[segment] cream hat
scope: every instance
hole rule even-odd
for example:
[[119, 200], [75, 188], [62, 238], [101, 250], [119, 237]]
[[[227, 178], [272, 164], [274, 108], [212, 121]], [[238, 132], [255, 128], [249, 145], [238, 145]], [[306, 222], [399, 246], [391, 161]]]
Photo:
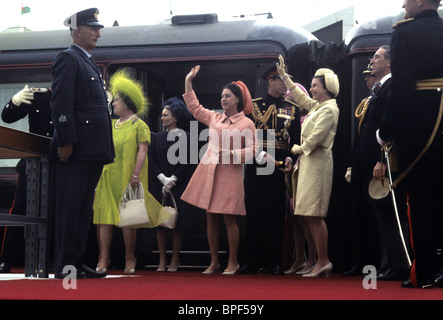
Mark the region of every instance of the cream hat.
[[326, 89], [330, 92], [335, 96], [336, 98], [339, 93], [339, 83], [338, 76], [331, 70], [327, 68], [322, 68], [318, 69], [314, 76], [315, 77], [322, 77], [322, 75], [325, 79]]

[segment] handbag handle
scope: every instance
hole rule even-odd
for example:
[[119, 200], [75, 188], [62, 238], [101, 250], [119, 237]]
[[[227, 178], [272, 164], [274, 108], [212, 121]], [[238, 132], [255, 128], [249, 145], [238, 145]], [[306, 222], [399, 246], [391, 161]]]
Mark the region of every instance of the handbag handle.
[[144, 190], [143, 185], [140, 181], [139, 183], [136, 187], [134, 192], [133, 190], [133, 198], [134, 200], [139, 199], [144, 199]]
[[129, 183], [124, 192], [122, 196], [122, 202], [127, 202], [131, 200], [145, 199], [144, 198], [144, 190], [143, 186], [141, 182], [139, 182], [139, 184], [135, 187], [135, 191], [133, 188], [130, 183]]
[[[177, 207], [174, 196], [173, 196], [172, 192], [170, 193], [169, 194], [171, 198], [172, 202], [172, 203], [175, 209], [177, 210]], [[164, 206], [164, 204], [166, 196], [164, 194], [162, 202], [162, 206]]]

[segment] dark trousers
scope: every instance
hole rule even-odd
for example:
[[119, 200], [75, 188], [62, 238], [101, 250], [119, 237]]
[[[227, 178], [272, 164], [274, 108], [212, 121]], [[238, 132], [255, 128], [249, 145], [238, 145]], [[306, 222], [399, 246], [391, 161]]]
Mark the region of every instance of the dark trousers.
[[352, 247], [352, 253], [353, 263], [358, 269], [360, 273], [366, 265], [372, 265], [378, 268], [379, 266], [379, 258], [378, 233], [374, 211], [375, 211], [374, 206], [368, 203], [365, 199], [363, 192], [367, 192], [364, 189], [365, 183], [356, 179], [353, 180], [351, 186], [352, 198], [351, 225], [351, 233], [352, 239], [351, 243]]
[[443, 187], [439, 186], [424, 188], [414, 188], [414, 186], [408, 186], [411, 225], [413, 244], [413, 249], [415, 258], [413, 267], [411, 271], [411, 280], [419, 286], [421, 286], [433, 283], [437, 269], [437, 259], [436, 252], [439, 241], [439, 236], [443, 231]]
[[286, 207], [286, 190], [284, 173], [276, 169], [272, 175], [257, 175], [256, 166], [252, 165], [248, 165], [246, 169], [245, 180], [245, 204], [247, 213], [246, 220], [247, 260], [246, 262], [251, 269], [263, 267], [265, 268], [281, 266], [283, 241], [284, 235], [284, 226]]
[[[1, 261], [9, 263], [11, 265], [23, 266], [24, 264], [25, 251], [24, 228], [23, 226], [5, 226], [5, 231]], [[10, 211], [10, 214], [19, 215], [26, 215], [27, 205], [26, 207], [27, 199], [27, 178], [26, 174], [25, 161], [21, 160], [17, 166], [17, 172], [19, 173], [13, 205]]]
[[64, 267], [68, 265], [75, 266], [82, 262], [82, 258], [85, 251], [90, 227], [92, 223], [93, 202], [95, 189], [102, 172], [103, 164], [95, 162], [86, 162], [69, 160], [66, 164], [57, 160], [56, 167], [55, 231], [54, 266], [54, 272], [62, 272]]
[[[399, 227], [396, 219], [395, 212], [391, 195], [389, 195], [389, 201], [385, 204], [375, 207], [375, 212], [379, 237], [380, 253], [380, 271], [382, 272], [389, 269], [396, 270], [408, 270], [409, 266], [404, 247], [401, 240]], [[407, 214], [407, 204], [406, 195], [404, 189], [399, 186], [394, 191], [400, 223], [408, 254], [410, 255], [410, 245], [409, 226]]]

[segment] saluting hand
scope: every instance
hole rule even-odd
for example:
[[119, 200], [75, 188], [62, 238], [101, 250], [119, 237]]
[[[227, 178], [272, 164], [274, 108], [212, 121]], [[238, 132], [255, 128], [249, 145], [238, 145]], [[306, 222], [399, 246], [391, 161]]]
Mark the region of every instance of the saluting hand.
[[194, 66], [185, 78], [185, 92], [189, 92], [193, 90], [192, 86], [192, 82], [199, 72], [200, 68], [200, 65]]
[[29, 85], [25, 85], [25, 86], [22, 90], [15, 94], [12, 98], [12, 103], [16, 106], [20, 106], [22, 103], [27, 104], [31, 104], [31, 100], [35, 99], [34, 98], [34, 94], [28, 86]]
[[279, 63], [276, 63], [276, 67], [279, 74], [282, 79], [286, 74], [286, 67], [284, 61], [284, 57], [283, 59], [282, 55], [279, 55]]

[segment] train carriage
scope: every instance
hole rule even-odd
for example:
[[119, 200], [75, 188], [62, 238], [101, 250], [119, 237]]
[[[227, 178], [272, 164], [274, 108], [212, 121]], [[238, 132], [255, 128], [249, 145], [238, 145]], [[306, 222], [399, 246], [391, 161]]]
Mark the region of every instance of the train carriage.
[[[290, 71], [296, 75], [295, 80], [307, 86], [310, 81], [314, 62], [310, 60], [310, 47], [313, 43], [322, 44], [313, 35], [302, 29], [279, 24], [273, 20], [246, 20], [219, 22], [215, 13], [207, 15], [181, 16], [173, 17], [171, 22], [154, 25], [123, 27], [108, 27], [102, 29], [97, 48], [93, 50], [92, 55], [102, 72], [106, 81], [117, 69], [130, 67], [142, 82], [152, 105], [149, 116], [144, 119], [148, 124], [153, 132], [162, 131], [160, 118], [163, 102], [173, 96], [180, 96], [184, 91], [184, 78], [192, 66], [199, 64], [204, 68], [194, 84], [201, 103], [211, 109], [219, 109], [220, 90], [225, 84], [235, 80], [242, 80], [249, 88], [253, 97], [266, 95], [267, 87], [261, 77], [264, 71], [277, 61], [278, 55], [283, 55], [289, 62]], [[40, 87], [49, 86], [51, 82], [51, 68], [52, 62], [57, 53], [67, 48], [72, 43], [68, 30], [9, 33], [0, 33], [0, 105], [5, 105], [13, 95], [27, 84], [31, 87]], [[192, 227], [184, 243], [183, 251], [200, 252], [207, 250], [205, 217], [196, 210]], [[14, 183], [14, 164], [17, 160], [0, 160], [0, 167], [5, 178], [1, 183], [2, 191], [2, 207], [4, 212], [8, 210], [12, 199]], [[137, 244], [139, 262], [151, 264], [156, 262], [157, 257], [152, 253], [156, 250], [155, 235], [151, 230], [141, 230]], [[13, 124], [0, 124], [27, 131], [27, 118]], [[95, 262], [97, 253], [92, 250], [91, 259]], [[96, 239], [91, 235], [91, 243], [95, 245]], [[240, 221], [242, 230], [245, 222]], [[116, 245], [123, 243], [117, 239]], [[199, 264], [191, 260], [189, 264]]]

